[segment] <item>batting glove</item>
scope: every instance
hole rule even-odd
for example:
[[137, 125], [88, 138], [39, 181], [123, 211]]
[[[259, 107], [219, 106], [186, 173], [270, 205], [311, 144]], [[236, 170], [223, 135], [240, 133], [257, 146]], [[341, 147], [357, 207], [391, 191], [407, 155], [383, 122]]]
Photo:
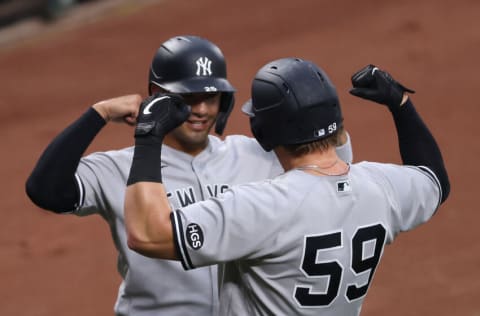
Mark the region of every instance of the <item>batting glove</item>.
[[154, 94], [143, 101], [140, 106], [135, 133], [135, 147], [127, 185], [131, 185], [142, 181], [162, 183], [161, 160], [161, 151], [163, 139], [165, 135], [185, 121], [190, 116], [190, 108], [180, 96], [171, 94]]
[[416, 92], [404, 86], [392, 78], [390, 74], [382, 70], [375, 66], [370, 64], [353, 74], [351, 78], [353, 88], [349, 91], [352, 95], [388, 106], [391, 111], [395, 111], [399, 109], [405, 92], [414, 93]]
[[140, 106], [135, 132], [136, 141], [142, 141], [143, 139], [161, 143], [165, 135], [185, 121], [186, 121], [190, 114], [190, 108], [179, 95], [159, 93], [150, 96], [143, 101]]

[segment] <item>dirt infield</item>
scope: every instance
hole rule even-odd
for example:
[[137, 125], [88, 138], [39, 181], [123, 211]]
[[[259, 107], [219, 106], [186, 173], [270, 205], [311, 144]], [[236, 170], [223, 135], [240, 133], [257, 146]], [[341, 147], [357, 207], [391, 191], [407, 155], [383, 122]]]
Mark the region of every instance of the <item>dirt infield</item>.
[[[46, 144], [62, 129], [95, 102], [102, 99], [135, 92], [146, 94], [147, 71], [151, 57], [159, 44], [175, 34], [196, 34], [209, 38], [222, 48], [229, 62], [229, 79], [238, 88], [237, 105], [227, 127], [226, 133], [249, 133], [247, 121], [240, 113], [239, 105], [248, 98], [250, 80], [261, 65], [274, 58], [296, 56], [312, 60], [324, 68], [336, 84], [343, 107], [346, 125], [352, 137], [355, 161], [368, 160], [400, 162], [392, 119], [383, 107], [362, 102], [348, 94], [350, 74], [367, 63], [375, 63], [389, 70], [400, 82], [418, 91], [412, 98], [440, 144], [451, 179], [452, 190], [450, 198], [429, 223], [401, 236], [386, 251], [366, 300], [363, 315], [455, 315], [480, 316], [480, 245], [477, 226], [480, 218], [476, 197], [480, 173], [475, 161], [480, 154], [478, 114], [478, 81], [480, 48], [480, 2], [474, 0], [336, 1], [313, 0], [275, 1], [166, 0], [140, 7], [131, 4], [112, 9], [84, 25], [36, 33], [22, 42], [0, 48], [0, 110], [2, 143], [1, 183], [0, 280], [0, 315], [33, 316], [70, 315], [111, 315], [120, 279], [117, 273], [115, 252], [106, 223], [98, 216], [80, 219], [73, 216], [61, 216], [40, 210], [30, 203], [24, 192], [25, 180]], [[110, 124], [99, 135], [87, 152], [132, 145], [132, 129]]]

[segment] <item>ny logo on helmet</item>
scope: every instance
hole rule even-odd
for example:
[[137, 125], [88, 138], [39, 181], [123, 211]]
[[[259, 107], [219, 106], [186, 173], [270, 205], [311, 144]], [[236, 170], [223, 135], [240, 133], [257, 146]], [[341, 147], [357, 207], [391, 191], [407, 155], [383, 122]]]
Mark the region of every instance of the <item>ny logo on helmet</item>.
[[197, 69], [196, 72], [197, 77], [198, 76], [205, 76], [210, 75], [212, 74], [211, 67], [211, 63], [213, 62], [206, 57], [201, 57], [196, 60]]

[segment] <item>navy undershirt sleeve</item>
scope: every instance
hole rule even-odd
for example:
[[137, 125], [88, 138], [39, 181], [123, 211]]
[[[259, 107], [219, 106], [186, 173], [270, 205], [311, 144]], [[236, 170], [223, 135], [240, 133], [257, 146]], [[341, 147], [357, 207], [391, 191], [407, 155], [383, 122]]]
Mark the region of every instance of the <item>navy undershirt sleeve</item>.
[[447, 198], [450, 191], [450, 185], [447, 172], [445, 168], [442, 156], [439, 148], [433, 136], [415, 109], [412, 102], [409, 99], [399, 110], [392, 113], [397, 131], [400, 151], [403, 163], [406, 165], [425, 166], [435, 173], [440, 183], [442, 194], [442, 204]]
[[89, 108], [84, 114], [64, 130], [50, 143], [42, 154], [26, 182], [26, 192], [32, 202], [41, 208], [59, 213], [66, 212], [71, 212], [77, 208], [80, 194], [78, 184], [75, 178], [75, 173], [82, 155], [99, 131], [105, 126], [106, 122], [93, 108]]

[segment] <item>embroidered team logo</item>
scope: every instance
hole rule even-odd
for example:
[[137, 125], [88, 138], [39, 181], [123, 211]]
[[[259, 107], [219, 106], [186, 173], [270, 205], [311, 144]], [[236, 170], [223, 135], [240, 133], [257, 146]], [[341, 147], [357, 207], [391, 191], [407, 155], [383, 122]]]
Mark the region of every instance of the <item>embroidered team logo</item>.
[[210, 60], [206, 57], [201, 57], [196, 60], [197, 69], [196, 72], [197, 77], [198, 76], [208, 76], [212, 75], [211, 67], [212, 61]]
[[191, 248], [195, 249], [193, 250], [197, 250], [199, 249], [203, 246], [204, 238], [203, 232], [198, 224], [192, 223], [187, 226], [186, 231], [186, 237], [187, 241]]

